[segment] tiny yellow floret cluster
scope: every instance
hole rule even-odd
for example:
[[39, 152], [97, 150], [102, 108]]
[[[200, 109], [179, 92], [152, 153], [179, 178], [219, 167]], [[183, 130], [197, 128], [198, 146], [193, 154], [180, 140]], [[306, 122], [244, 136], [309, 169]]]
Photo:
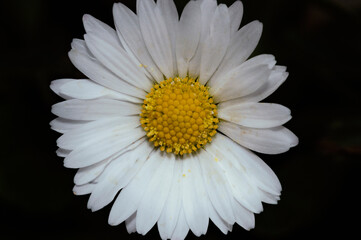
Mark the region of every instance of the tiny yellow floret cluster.
[[213, 103], [213, 99], [208, 92], [208, 88], [194, 79], [186, 77], [187, 78], [170, 78], [154, 85], [144, 100], [140, 121], [142, 126], [147, 133], [149, 140], [162, 151], [171, 152], [177, 155], [181, 155], [195, 151], [211, 141], [216, 132], [219, 121], [217, 117], [217, 106]]

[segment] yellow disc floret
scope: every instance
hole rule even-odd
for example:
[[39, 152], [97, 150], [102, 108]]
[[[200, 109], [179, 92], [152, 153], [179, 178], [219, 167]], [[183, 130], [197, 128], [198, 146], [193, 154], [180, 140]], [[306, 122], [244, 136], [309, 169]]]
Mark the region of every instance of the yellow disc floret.
[[187, 78], [170, 78], [154, 85], [144, 101], [140, 121], [142, 126], [147, 133], [149, 140], [162, 151], [173, 152], [174, 154], [181, 155], [195, 151], [211, 141], [218, 127], [217, 106], [213, 103], [213, 99], [210, 95], [207, 88], [194, 79], [185, 77]]

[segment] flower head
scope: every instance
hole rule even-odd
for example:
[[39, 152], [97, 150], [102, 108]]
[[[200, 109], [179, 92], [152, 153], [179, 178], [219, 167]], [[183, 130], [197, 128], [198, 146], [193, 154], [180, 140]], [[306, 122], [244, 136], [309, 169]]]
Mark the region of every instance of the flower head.
[[109, 217], [109, 224], [117, 225], [125, 221], [128, 232], [146, 233], [157, 223], [161, 239], [184, 239], [190, 229], [196, 236], [206, 234], [210, 219], [224, 234], [232, 230], [234, 222], [248, 230], [254, 227], [254, 213], [262, 212], [262, 202], [274, 204], [279, 200], [281, 186], [275, 174], [253, 151], [269, 154], [283, 153], [298, 143], [297, 137], [282, 125], [291, 119], [290, 110], [280, 105], [260, 102], [272, 93], [284, 82], [288, 75], [284, 66], [277, 66], [273, 55], [261, 55], [248, 59], [258, 43], [262, 30], [262, 24], [256, 20], [239, 29], [244, 7], [239, 0], [229, 7], [214, 0], [204, 0], [190, 1], [185, 7], [180, 17], [172, 0], [137, 0], [137, 15], [120, 3], [114, 4], [113, 10], [115, 29], [88, 15], [83, 18], [86, 33], [83, 40], [74, 38], [69, 56], [73, 63], [88, 79], [63, 79], [52, 81], [51, 89], [66, 100], [53, 106], [52, 112], [59, 117], [51, 122], [51, 128], [63, 134], [58, 140], [58, 156], [65, 157], [64, 166], [76, 169], [74, 193], [78, 195], [89, 194], [88, 208], [94, 211], [101, 209], [115, 199]]

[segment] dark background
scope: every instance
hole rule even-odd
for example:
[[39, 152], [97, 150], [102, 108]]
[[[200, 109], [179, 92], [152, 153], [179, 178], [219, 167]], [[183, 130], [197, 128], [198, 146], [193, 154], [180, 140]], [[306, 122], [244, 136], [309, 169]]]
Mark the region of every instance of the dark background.
[[[277, 206], [264, 204], [265, 212], [256, 215], [256, 228], [248, 232], [235, 224], [233, 232], [225, 236], [211, 223], [207, 235], [199, 239], [299, 239], [341, 237], [346, 239], [354, 234], [358, 235], [360, 207], [359, 202], [361, 156], [360, 69], [361, 43], [361, 0], [244, 0], [244, 17], [241, 25], [257, 19], [264, 23], [264, 30], [261, 41], [254, 54], [265, 53], [275, 54], [279, 64], [288, 66], [289, 78], [267, 101], [283, 104], [292, 110], [293, 119], [286, 125], [300, 138], [300, 145], [286, 153], [274, 156], [260, 155], [278, 176], [283, 186], [281, 200]], [[94, 1], [85, 0], [77, 1], [16, 0], [0, 2], [1, 27], [0, 102], [1, 146], [0, 169], [0, 239], [14, 239], [22, 236], [64, 239], [150, 239], [159, 237], [156, 227], [144, 237], [137, 234], [128, 235], [124, 223], [116, 227], [109, 226], [107, 222], [110, 206], [94, 213], [86, 208], [88, 196], [76, 196], [72, 194], [74, 170], [63, 168], [62, 159], [55, 155], [57, 134], [49, 129], [49, 122], [55, 117], [50, 113], [51, 105], [62, 100], [49, 90], [50, 81], [59, 78], [82, 78], [81, 74], [72, 65], [67, 56], [72, 38], [81, 38], [84, 33], [82, 25], [82, 15], [88, 13], [112, 26], [112, 0]], [[134, 10], [135, 1], [123, 1], [122, 2]], [[186, 1], [176, 0], [177, 7], [182, 10]], [[195, 239], [194, 234], [188, 233], [188, 239]], [[233, 1], [219, 1], [230, 5]]]

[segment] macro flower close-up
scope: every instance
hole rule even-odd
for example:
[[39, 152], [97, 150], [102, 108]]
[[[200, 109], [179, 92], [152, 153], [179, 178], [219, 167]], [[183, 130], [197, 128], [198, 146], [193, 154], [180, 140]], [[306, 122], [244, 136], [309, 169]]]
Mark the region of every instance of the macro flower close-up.
[[124, 222], [129, 233], [136, 232], [145, 235], [156, 225], [162, 239], [184, 239], [190, 230], [196, 237], [206, 234], [210, 220], [225, 234], [231, 231], [235, 223], [248, 230], [255, 227], [255, 214], [263, 211], [262, 203], [276, 204], [280, 198], [282, 188], [277, 176], [256, 154], [279, 154], [287, 151], [298, 144], [298, 138], [283, 125], [291, 119], [291, 112], [287, 107], [265, 101], [289, 76], [285, 66], [277, 65], [275, 57], [269, 54], [251, 56], [260, 40], [263, 25], [258, 21], [242, 24], [243, 4], [238, 0], [228, 7], [213, 0], [189, 1], [179, 15], [173, 0], [137, 0], [135, 13], [122, 3], [114, 3], [113, 8], [114, 28], [87, 14], [83, 18], [85, 32], [84, 39], [73, 39], [69, 56], [72, 63], [85, 77], [81, 79], [64, 78], [52, 81], [50, 88], [65, 100], [52, 106], [52, 113], [58, 116], [50, 124], [52, 129], [62, 134], [57, 141], [57, 155], [64, 158], [64, 167], [78, 169], [74, 179], [73, 194], [80, 195], [90, 194], [87, 207], [93, 211], [99, 210], [112, 203], [108, 221], [110, 225], [118, 225]]

